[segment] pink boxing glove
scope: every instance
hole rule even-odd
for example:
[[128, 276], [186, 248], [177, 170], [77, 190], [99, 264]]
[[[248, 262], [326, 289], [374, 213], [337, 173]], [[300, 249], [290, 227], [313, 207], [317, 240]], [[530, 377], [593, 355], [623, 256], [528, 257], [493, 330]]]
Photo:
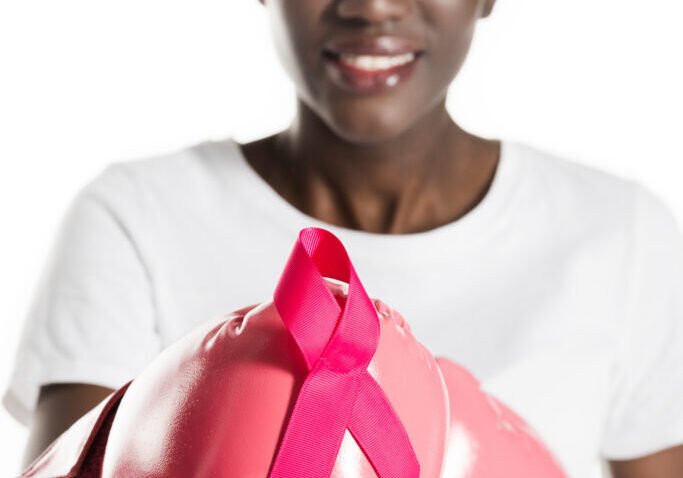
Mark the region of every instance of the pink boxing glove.
[[479, 382], [464, 368], [446, 358], [436, 358], [442, 372], [448, 389], [450, 400], [450, 427], [446, 461], [442, 478], [492, 478], [496, 477], [517, 478], [541, 477], [546, 478], [566, 478], [565, 474], [551, 454], [524, 420], [506, 406], [490, 395], [481, 390]]
[[302, 228], [271, 300], [247, 306], [200, 326], [164, 350], [137, 378], [116, 392], [64, 433], [21, 477], [48, 478], [161, 478], [182, 477], [205, 478], [440, 478], [445, 457], [448, 426], [448, 395], [436, 360], [412, 335], [403, 318], [380, 300], [368, 298], [339, 239], [321, 228]]

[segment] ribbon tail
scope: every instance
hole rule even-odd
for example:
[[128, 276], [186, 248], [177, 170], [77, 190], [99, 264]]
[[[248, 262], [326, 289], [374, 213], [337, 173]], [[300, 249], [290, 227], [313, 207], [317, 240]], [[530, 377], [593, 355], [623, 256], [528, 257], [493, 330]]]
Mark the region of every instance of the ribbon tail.
[[366, 371], [360, 378], [360, 382], [349, 427], [350, 432], [372, 465], [378, 477], [387, 478], [419, 478], [420, 470], [418, 460], [405, 429], [399, 418], [388, 399], [379, 385]]
[[353, 398], [357, 392], [360, 375], [339, 374], [324, 367], [324, 361], [320, 360], [309, 373], [299, 392], [271, 470], [268, 478], [291, 478], [295, 477], [318, 478], [329, 478], [333, 468], [349, 421], [353, 410]]

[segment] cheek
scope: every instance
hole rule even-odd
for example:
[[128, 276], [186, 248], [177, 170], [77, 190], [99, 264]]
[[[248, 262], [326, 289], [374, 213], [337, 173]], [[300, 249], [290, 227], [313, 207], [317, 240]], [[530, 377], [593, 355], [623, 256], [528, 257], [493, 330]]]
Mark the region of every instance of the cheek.
[[429, 34], [428, 42], [429, 46], [429, 54], [426, 58], [433, 73], [433, 80], [436, 85], [450, 82], [457, 73], [464, 62], [470, 47], [480, 13], [482, 0], [425, 0], [422, 4], [424, 20], [428, 25], [427, 30]]
[[456, 44], [469, 43], [473, 34], [480, 15], [483, 2], [480, 0], [432, 0], [426, 2], [425, 10], [429, 16], [434, 31], [440, 38], [440, 46], [446, 46]]
[[483, 6], [484, 0], [422, 0], [420, 3], [425, 14], [430, 16], [430, 19], [439, 19], [446, 15], [451, 16], [451, 21], [456, 18], [466, 22], [469, 22], [480, 14], [479, 13]]
[[315, 70], [321, 66], [320, 51], [323, 15], [326, 2], [309, 0], [273, 0], [265, 3], [268, 7], [269, 20], [274, 47], [284, 69], [299, 91], [304, 92], [309, 91], [314, 83], [313, 78], [320, 74]]

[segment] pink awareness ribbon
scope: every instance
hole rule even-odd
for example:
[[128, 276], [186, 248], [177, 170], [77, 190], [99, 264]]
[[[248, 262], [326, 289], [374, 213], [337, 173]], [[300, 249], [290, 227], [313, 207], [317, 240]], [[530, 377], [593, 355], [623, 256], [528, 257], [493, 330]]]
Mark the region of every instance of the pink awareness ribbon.
[[[380, 478], [419, 478], [420, 469], [415, 453], [403, 424], [380, 386], [368, 372], [367, 367], [377, 348], [380, 332], [378, 314], [359, 279], [340, 240], [330, 232], [321, 228], [309, 227], [301, 230], [274, 292], [273, 302], [284, 323], [293, 337], [306, 362], [308, 373], [301, 387], [269, 473], [269, 478], [329, 478], [347, 428]], [[322, 276], [347, 282], [348, 288], [343, 311]]]

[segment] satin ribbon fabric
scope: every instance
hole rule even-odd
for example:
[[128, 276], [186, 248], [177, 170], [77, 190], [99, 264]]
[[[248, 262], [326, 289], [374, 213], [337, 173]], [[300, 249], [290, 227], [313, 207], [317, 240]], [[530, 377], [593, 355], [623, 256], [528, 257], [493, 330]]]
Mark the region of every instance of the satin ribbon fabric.
[[[377, 348], [380, 328], [377, 312], [362, 285], [341, 242], [332, 233], [320, 228], [310, 227], [301, 230], [274, 293], [273, 302], [302, 354], [309, 371], [301, 387], [271, 468], [268, 478], [290, 478], [297, 475], [312, 478], [329, 478], [346, 429], [350, 432], [380, 478], [419, 478], [420, 468], [416, 455], [403, 425], [382, 389], [366, 369]], [[348, 293], [342, 308], [325, 283], [323, 276], [348, 282]]]

